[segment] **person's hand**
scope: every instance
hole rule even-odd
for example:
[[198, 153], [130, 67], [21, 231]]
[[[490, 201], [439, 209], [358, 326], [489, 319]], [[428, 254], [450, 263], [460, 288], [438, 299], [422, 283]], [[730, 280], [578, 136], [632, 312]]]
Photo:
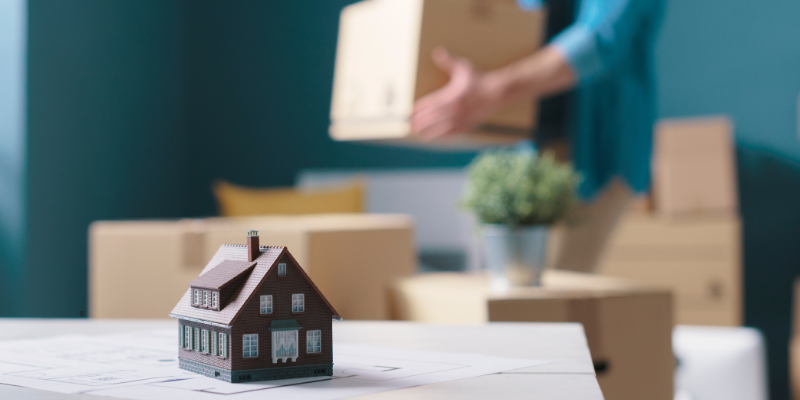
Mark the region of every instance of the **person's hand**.
[[465, 132], [478, 125], [500, 106], [500, 98], [498, 89], [485, 74], [476, 70], [468, 60], [450, 55], [444, 48], [435, 48], [432, 55], [434, 62], [439, 68], [450, 75], [450, 82], [442, 88], [421, 98], [415, 103], [411, 121], [412, 130], [420, 134], [427, 139], [431, 139], [444, 135]]

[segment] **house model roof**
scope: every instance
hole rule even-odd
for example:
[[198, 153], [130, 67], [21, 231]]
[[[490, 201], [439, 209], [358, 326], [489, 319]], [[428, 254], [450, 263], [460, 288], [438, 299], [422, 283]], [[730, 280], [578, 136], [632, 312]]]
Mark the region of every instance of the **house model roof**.
[[221, 263], [192, 281], [188, 286], [208, 289], [219, 290], [225, 287], [235, 281], [244, 274], [248, 273], [256, 266], [257, 262], [225, 260]]
[[[169, 315], [175, 318], [180, 317], [205, 321], [230, 326], [264, 280], [273, 270], [277, 270], [277, 262], [285, 253], [296, 265], [300, 266], [284, 246], [260, 246], [260, 256], [253, 262], [248, 262], [247, 245], [225, 244], [220, 248], [201, 273], [202, 274], [189, 285], [193, 286], [214, 289], [218, 287], [202, 285], [217, 285], [221, 288], [228, 282], [235, 281], [237, 276], [242, 276], [252, 269], [246, 279], [233, 294], [225, 308], [219, 311], [194, 307], [191, 304], [191, 288], [187, 290]], [[297, 269], [317, 293], [331, 312], [334, 319], [341, 319], [341, 317], [323, 295], [301, 267]]]

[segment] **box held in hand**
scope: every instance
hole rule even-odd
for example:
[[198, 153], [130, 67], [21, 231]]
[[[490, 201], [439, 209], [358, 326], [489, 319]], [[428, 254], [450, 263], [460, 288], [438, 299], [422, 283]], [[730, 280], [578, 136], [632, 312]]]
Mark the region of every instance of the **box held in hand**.
[[[456, 56], [468, 58], [478, 70], [486, 71], [505, 66], [532, 54], [541, 46], [546, 13], [542, 10], [530, 11], [520, 9], [513, 1], [485, 0], [367, 0], [345, 7], [341, 13], [332, 100], [330, 134], [334, 140], [362, 140], [412, 144], [422, 142], [411, 130], [410, 122], [414, 101], [444, 86], [450, 78], [434, 64], [431, 55], [434, 48], [440, 45]], [[475, 131], [438, 140], [425, 146], [476, 147], [512, 143], [530, 136], [536, 119], [536, 106], [532, 99], [502, 108]]]

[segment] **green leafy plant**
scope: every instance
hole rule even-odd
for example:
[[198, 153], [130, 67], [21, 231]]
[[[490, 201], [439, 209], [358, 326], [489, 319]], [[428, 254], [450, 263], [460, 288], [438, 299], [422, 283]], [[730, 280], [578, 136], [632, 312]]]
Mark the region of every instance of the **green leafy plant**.
[[581, 178], [570, 165], [558, 163], [550, 153], [520, 152], [505, 150], [499, 151], [495, 150], [482, 153], [468, 166], [468, 179], [461, 203], [465, 209], [474, 213], [483, 224], [503, 224], [511, 226], [550, 225], [562, 220], [577, 201], [575, 190]]

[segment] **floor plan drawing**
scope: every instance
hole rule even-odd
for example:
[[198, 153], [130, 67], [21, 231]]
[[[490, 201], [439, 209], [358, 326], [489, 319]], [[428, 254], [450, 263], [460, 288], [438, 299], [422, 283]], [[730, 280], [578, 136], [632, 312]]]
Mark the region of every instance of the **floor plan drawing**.
[[334, 375], [329, 376], [233, 384], [197, 375], [178, 368], [174, 331], [158, 330], [113, 335], [83, 336], [67, 336], [0, 343], [0, 383], [65, 393], [87, 393], [141, 400], [227, 399], [240, 400], [296, 399], [313, 400], [327, 400], [496, 373], [508, 370], [546, 364], [544, 360], [515, 359], [474, 354], [447, 353], [409, 350], [351, 344], [334, 344]]
[[405, 359], [388, 359], [384, 357], [354, 355], [345, 353], [337, 354], [338, 357], [334, 366], [334, 376], [363, 380], [372, 380], [376, 381], [406, 378], [413, 376], [453, 370], [470, 367], [466, 364], [459, 364], [425, 361], [417, 361]]
[[9, 374], [22, 373], [34, 371], [40, 371], [55, 368], [57, 368], [57, 366], [50, 364], [39, 364], [21, 361], [17, 362], [0, 361], [0, 374]]

